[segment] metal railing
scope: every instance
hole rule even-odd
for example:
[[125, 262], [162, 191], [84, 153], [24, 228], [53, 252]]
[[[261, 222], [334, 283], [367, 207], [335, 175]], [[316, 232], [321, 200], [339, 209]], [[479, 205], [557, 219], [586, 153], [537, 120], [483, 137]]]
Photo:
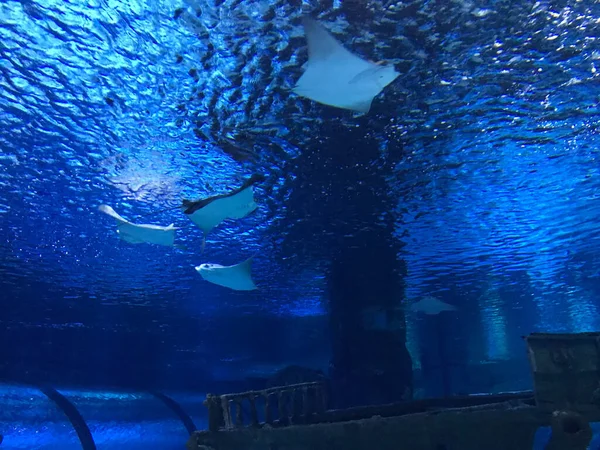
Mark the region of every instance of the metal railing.
[[[328, 400], [324, 382], [310, 382], [234, 394], [216, 395], [208, 394], [204, 403], [207, 407], [209, 412], [209, 430], [229, 429], [240, 428], [249, 426], [257, 428], [267, 424], [274, 426], [282, 426], [309, 422], [311, 416], [325, 412]], [[259, 401], [265, 403], [263, 412], [264, 422], [260, 423], [258, 405]], [[277, 418], [274, 417], [276, 412]]]

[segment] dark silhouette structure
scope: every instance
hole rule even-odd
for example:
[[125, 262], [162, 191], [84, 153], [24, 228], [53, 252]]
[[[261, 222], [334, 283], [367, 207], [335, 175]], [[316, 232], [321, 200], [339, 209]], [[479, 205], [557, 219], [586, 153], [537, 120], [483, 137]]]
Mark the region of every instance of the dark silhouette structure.
[[[306, 148], [288, 169], [297, 176], [289, 185], [288, 214], [281, 226], [286, 235], [282, 252], [327, 261], [327, 293], [332, 355], [330, 369], [333, 407], [342, 407], [391, 402], [412, 398], [412, 373], [411, 360], [405, 344], [404, 314], [400, 308], [404, 295], [405, 263], [397, 258], [401, 244], [395, 235], [394, 211], [397, 200], [390, 195], [386, 178], [401, 150], [364, 131], [374, 125], [365, 118], [361, 126], [349, 130], [332, 117], [310, 131], [320, 136], [318, 148]], [[364, 315], [377, 310], [380, 324], [376, 327], [367, 326]], [[306, 242], [307, 235], [311, 240], [310, 247], [297, 244]]]

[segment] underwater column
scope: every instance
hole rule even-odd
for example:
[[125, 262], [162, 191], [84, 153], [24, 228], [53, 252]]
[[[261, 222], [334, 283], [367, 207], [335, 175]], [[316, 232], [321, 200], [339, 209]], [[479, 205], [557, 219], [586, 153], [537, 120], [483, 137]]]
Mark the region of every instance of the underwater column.
[[391, 196], [388, 176], [404, 153], [400, 144], [382, 139], [382, 134], [373, 132], [373, 123], [366, 117], [356, 119], [357, 126], [346, 126], [338, 110], [322, 110], [323, 121], [311, 125], [310, 134], [319, 138], [314, 145], [303, 145], [301, 153], [284, 167], [284, 172], [295, 175], [286, 177], [286, 214], [279, 222], [284, 238], [278, 247], [281, 257], [326, 264], [324, 275], [326, 287], [324, 294], [328, 316], [331, 354], [329, 371], [331, 407], [338, 408], [392, 402], [411, 398], [413, 385], [412, 362], [406, 346], [406, 326], [402, 304], [404, 298], [406, 263], [398, 258], [402, 245], [395, 233], [398, 198]]
[[330, 368], [333, 402], [336, 408], [372, 404], [381, 404], [410, 399], [412, 395], [412, 363], [406, 344], [406, 331], [404, 313], [397, 308], [402, 296], [403, 288], [396, 254], [391, 243], [392, 235], [378, 230], [371, 230], [344, 241], [333, 262], [328, 282], [329, 298], [329, 312], [332, 353]]

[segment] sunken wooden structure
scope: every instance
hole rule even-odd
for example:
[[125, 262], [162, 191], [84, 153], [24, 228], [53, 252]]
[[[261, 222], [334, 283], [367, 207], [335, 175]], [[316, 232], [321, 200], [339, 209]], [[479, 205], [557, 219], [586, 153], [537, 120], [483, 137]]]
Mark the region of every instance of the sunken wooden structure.
[[533, 375], [536, 403], [539, 408], [548, 411], [559, 409], [575, 410], [583, 413], [588, 412], [597, 412], [600, 408], [600, 333], [562, 334], [541, 334], [535, 333], [526, 337], [530, 363]]
[[[249, 406], [249, 424], [256, 429], [261, 426], [257, 404], [259, 400], [263, 405], [264, 425], [279, 426], [308, 423], [318, 415], [325, 412], [327, 403], [327, 397], [324, 384], [319, 382], [310, 382], [279, 387], [275, 387], [263, 390], [217, 396], [209, 394], [204, 402], [209, 412], [209, 430], [215, 432], [221, 429], [227, 430], [238, 429], [244, 426], [244, 406]], [[274, 413], [278, 416], [275, 420]], [[277, 410], [273, 411], [276, 405]]]
[[600, 421], [600, 333], [570, 334], [536, 334], [525, 337], [534, 381], [534, 392], [468, 396], [420, 400], [339, 410], [327, 410], [327, 390], [323, 383], [306, 383], [222, 396], [209, 395], [205, 403], [209, 411], [209, 430], [193, 432], [188, 444], [188, 450], [433, 450], [507, 450], [533, 450], [536, 434], [545, 426], [547, 440], [538, 441], [536, 449], [555, 450], [587, 450], [592, 438], [591, 422]]

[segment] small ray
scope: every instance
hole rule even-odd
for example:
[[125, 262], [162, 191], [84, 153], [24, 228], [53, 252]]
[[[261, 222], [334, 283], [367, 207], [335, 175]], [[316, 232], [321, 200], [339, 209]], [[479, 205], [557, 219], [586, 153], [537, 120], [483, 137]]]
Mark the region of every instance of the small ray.
[[195, 269], [206, 281], [235, 290], [255, 290], [257, 288], [252, 279], [251, 275], [252, 257], [245, 261], [236, 265], [230, 266], [224, 266], [217, 264], [208, 263], [199, 265]]
[[409, 307], [410, 311], [421, 312], [428, 315], [436, 315], [444, 311], [455, 311], [458, 309], [454, 306], [446, 303], [436, 298], [429, 296], [425, 296], [417, 302], [410, 305]]
[[389, 84], [399, 76], [392, 66], [377, 64], [364, 60], [345, 49], [323, 26], [313, 19], [305, 17], [303, 23], [308, 45], [309, 58], [304, 72], [293, 89], [294, 93], [323, 104], [365, 113], [369, 112], [373, 99]]
[[202, 251], [204, 248], [206, 234], [225, 220], [230, 219], [240, 219], [245, 217], [257, 209], [257, 205], [254, 200], [253, 185], [266, 180], [263, 175], [255, 174], [244, 181], [241, 187], [233, 190], [231, 192], [193, 201], [184, 199], [182, 202], [182, 207], [183, 211], [193, 223], [199, 227], [204, 233], [204, 238], [202, 246]]
[[117, 222], [117, 232], [122, 240], [133, 244], [146, 243], [167, 246], [174, 246], [175, 231], [179, 229], [172, 224], [166, 227], [162, 226], [146, 224], [134, 224], [128, 221], [115, 212], [113, 208], [107, 205], [100, 205], [98, 209], [102, 212], [114, 218]]

